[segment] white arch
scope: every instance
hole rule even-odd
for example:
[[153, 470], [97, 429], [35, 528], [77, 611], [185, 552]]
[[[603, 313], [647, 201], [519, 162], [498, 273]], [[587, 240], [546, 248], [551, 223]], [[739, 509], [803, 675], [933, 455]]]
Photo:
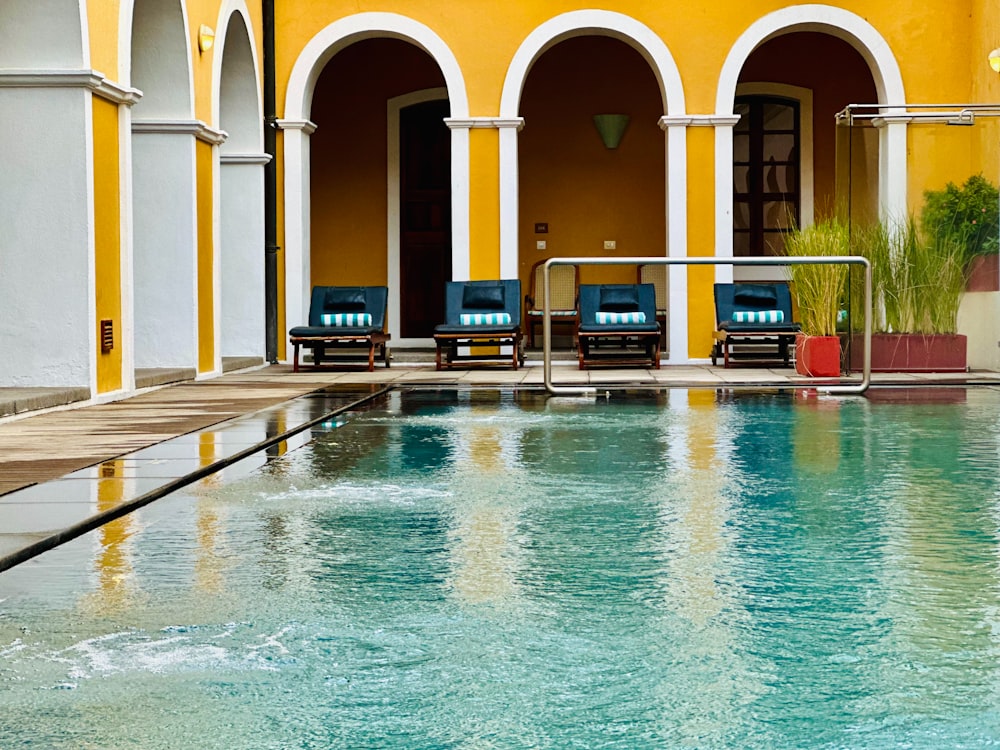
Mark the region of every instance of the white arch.
[[730, 114], [740, 72], [751, 52], [772, 37], [798, 31], [816, 31], [834, 36], [847, 42], [858, 51], [870, 66], [880, 103], [899, 105], [906, 103], [900, 68], [885, 38], [865, 19], [847, 10], [821, 4], [807, 4], [788, 7], [772, 12], [752, 24], [737, 40], [729, 52], [720, 74], [716, 102], [716, 112]]
[[252, 21], [245, 0], [226, 0], [221, 7], [216, 27], [216, 39], [212, 78], [212, 127], [222, 128], [221, 115], [223, 65], [226, 59], [226, 51], [225, 47], [228, 36], [229, 27], [234, 16], [238, 15], [242, 20], [249, 44], [248, 50], [252, 63], [254, 91], [254, 107], [258, 124], [259, 139], [256, 145], [256, 151], [263, 151], [263, 101], [260, 93], [262, 89], [261, 74], [256, 42], [254, 38]]
[[609, 36], [624, 42], [641, 54], [651, 67], [659, 85], [665, 113], [672, 115], [682, 115], [685, 110], [683, 87], [677, 65], [662, 39], [647, 26], [628, 16], [615, 12], [599, 10], [579, 10], [561, 14], [540, 25], [529, 34], [519, 47], [511, 61], [501, 95], [500, 118], [516, 117], [525, 80], [532, 64], [544, 52], [556, 44], [571, 37], [585, 35], [598, 35]]
[[[308, 135], [314, 126], [309, 121], [315, 85], [325, 65], [337, 53], [354, 42], [374, 38], [395, 38], [415, 45], [431, 56], [442, 72], [448, 94], [451, 118], [469, 119], [469, 104], [464, 77], [454, 54], [437, 33], [424, 24], [399, 14], [383, 12], [363, 12], [337, 20], [320, 31], [306, 44], [294, 65], [288, 83], [283, 124], [285, 131], [284, 143], [285, 259], [286, 324], [291, 327], [307, 319], [310, 284], [309, 152]], [[469, 151], [467, 130], [452, 129], [452, 269], [466, 269], [469, 265]]]
[[[561, 14], [541, 24], [526, 37], [513, 57], [502, 90], [499, 119], [508, 121], [518, 117], [521, 95], [529, 70], [538, 57], [557, 43], [574, 36], [601, 35], [618, 39], [638, 51], [650, 66], [659, 86], [664, 112], [671, 117], [682, 117], [685, 112], [685, 98], [680, 74], [672, 55], [660, 37], [644, 24], [624, 14], [601, 10], [579, 10]], [[515, 278], [518, 273], [518, 227], [519, 215], [517, 130], [503, 127], [500, 131], [500, 267], [502, 278]], [[681, 257], [687, 255], [686, 136], [684, 128], [670, 127], [666, 135], [666, 197], [667, 247], [663, 250], [666, 255]], [[670, 273], [668, 340], [670, 362], [679, 362], [687, 360], [687, 298], [686, 273]]]
[[[178, 25], [183, 31], [176, 38], [183, 50], [183, 54], [174, 55], [174, 59], [183, 59], [185, 68], [182, 75], [185, 79], [183, 90], [177, 92], [177, 99], [172, 90], [166, 93], [172, 100], [164, 103], [169, 112], [153, 112], [144, 115], [145, 110], [160, 107], [156, 89], [179, 89], [169, 75], [176, 69], [163, 65], [148, 65], [146, 72], [154, 86], [152, 105], [148, 96], [144, 97], [145, 108], [137, 110], [140, 116], [150, 116], [188, 119], [194, 117], [194, 78], [191, 39], [187, 31], [190, 27], [185, 0], [174, 0], [174, 2], [156, 4], [161, 23], [173, 23], [169, 16], [171, 8], [179, 8], [181, 21]], [[127, 19], [129, 25], [120, 27], [119, 43], [121, 52], [119, 56], [121, 81], [127, 87], [132, 86], [132, 66], [135, 56], [133, 45], [136, 0], [122, 3], [121, 20]], [[150, 47], [155, 48], [162, 61], [167, 53], [174, 50], [164, 49], [164, 42], [170, 42], [170, 33], [160, 28], [156, 28], [156, 39], [150, 41]], [[146, 5], [153, 7], [152, 0], [145, 0]]]
[[[806, 4], [783, 8], [766, 15], [749, 26], [733, 45], [721, 69], [716, 98], [716, 116], [731, 116], [739, 74], [750, 54], [759, 46], [774, 37], [793, 32], [810, 31], [828, 34], [849, 43], [867, 62], [875, 84], [879, 103], [890, 105], [885, 114], [905, 111], [905, 92], [898, 63], [884, 37], [865, 19], [850, 11], [822, 4]], [[880, 173], [879, 178], [880, 208], [884, 215], [905, 215], [907, 195], [906, 125], [892, 122], [880, 130]], [[732, 258], [732, 129], [720, 127], [716, 129], [716, 256]], [[722, 282], [732, 281], [732, 267], [719, 265], [716, 269], [716, 280]]]

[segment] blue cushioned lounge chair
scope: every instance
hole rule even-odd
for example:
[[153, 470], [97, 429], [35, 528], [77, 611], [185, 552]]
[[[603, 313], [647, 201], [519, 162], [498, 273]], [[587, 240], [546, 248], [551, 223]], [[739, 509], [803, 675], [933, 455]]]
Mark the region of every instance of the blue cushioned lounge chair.
[[786, 282], [766, 283], [716, 283], [714, 288], [716, 327], [711, 358], [714, 366], [721, 357], [726, 368], [736, 363], [764, 364], [780, 360], [784, 366], [790, 366], [790, 345], [794, 344], [800, 325], [794, 321], [790, 291]]
[[[328, 357], [328, 350], [367, 349], [367, 370], [374, 371], [375, 350], [377, 346], [385, 365], [389, 368], [389, 354], [387, 344], [391, 337], [385, 330], [388, 289], [384, 286], [343, 287], [339, 286], [315, 286], [312, 291], [308, 324], [290, 329], [289, 336], [294, 348], [293, 371], [299, 372], [299, 347], [313, 350], [313, 369], [321, 369], [325, 358], [329, 367], [351, 364], [353, 360], [343, 357]], [[356, 356], [352, 364], [358, 364]]]
[[[435, 327], [434, 338], [436, 345], [436, 368], [461, 367], [471, 363], [488, 364], [511, 364], [515, 371], [524, 360], [522, 341], [520, 306], [520, 280], [454, 281], [446, 283], [445, 322]], [[495, 348], [497, 352], [460, 355], [459, 347], [470, 349]], [[509, 357], [500, 350], [501, 346], [511, 346], [513, 351]]]
[[[577, 331], [579, 369], [598, 364], [648, 366], [656, 369], [660, 368], [660, 326], [657, 320], [655, 288], [652, 283], [640, 284], [580, 284], [580, 319]], [[599, 353], [591, 350], [609, 344], [615, 349]]]

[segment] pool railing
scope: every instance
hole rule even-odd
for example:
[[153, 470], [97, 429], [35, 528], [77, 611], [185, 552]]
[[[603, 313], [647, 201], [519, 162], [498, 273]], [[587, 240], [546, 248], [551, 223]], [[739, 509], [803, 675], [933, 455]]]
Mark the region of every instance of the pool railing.
[[595, 257], [552, 257], [545, 262], [543, 272], [544, 303], [543, 308], [543, 356], [544, 384], [547, 391], [555, 395], [591, 395], [599, 389], [608, 390], [618, 388], [635, 387], [615, 384], [563, 385], [552, 383], [552, 355], [550, 293], [550, 269], [556, 265], [645, 265], [686, 266], [698, 265], [773, 266], [842, 264], [863, 266], [864, 272], [864, 314], [862, 378], [859, 382], [845, 383], [841, 378], [837, 383], [808, 381], [794, 382], [783, 380], [771, 383], [755, 382], [751, 387], [758, 388], [769, 387], [785, 389], [792, 388], [808, 388], [832, 394], [854, 395], [865, 393], [871, 382], [872, 288], [872, 271], [870, 262], [863, 256], [736, 257], [725, 258], [711, 257], [621, 257], [599, 256]]

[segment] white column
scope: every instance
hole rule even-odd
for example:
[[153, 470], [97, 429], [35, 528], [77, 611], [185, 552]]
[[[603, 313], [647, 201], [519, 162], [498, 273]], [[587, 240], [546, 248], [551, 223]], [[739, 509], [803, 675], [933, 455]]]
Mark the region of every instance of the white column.
[[512, 118], [498, 121], [499, 133], [499, 166], [500, 272], [501, 278], [511, 279], [519, 277], [519, 246], [518, 242], [519, 202], [519, 163], [518, 134], [525, 124], [523, 118]]
[[280, 120], [276, 123], [284, 131], [283, 138], [284, 166], [285, 170], [284, 187], [285, 239], [284, 243], [285, 291], [285, 322], [287, 329], [308, 322], [308, 309], [311, 289], [310, 248], [310, 168], [309, 137], [316, 129], [316, 124], [306, 120]]
[[875, 120], [879, 133], [879, 204], [881, 218], [902, 222], [908, 215], [907, 198], [907, 126], [910, 118], [903, 116], [898, 118], [889, 116]]

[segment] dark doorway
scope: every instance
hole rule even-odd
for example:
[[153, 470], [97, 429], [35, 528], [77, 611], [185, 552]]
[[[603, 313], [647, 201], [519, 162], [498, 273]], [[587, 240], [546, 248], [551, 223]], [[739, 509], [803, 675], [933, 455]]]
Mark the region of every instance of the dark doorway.
[[451, 279], [451, 197], [450, 132], [443, 120], [451, 114], [448, 100], [436, 100], [406, 107], [400, 113], [400, 335], [404, 338], [427, 338], [432, 337], [434, 326], [444, 321], [444, 283]]

